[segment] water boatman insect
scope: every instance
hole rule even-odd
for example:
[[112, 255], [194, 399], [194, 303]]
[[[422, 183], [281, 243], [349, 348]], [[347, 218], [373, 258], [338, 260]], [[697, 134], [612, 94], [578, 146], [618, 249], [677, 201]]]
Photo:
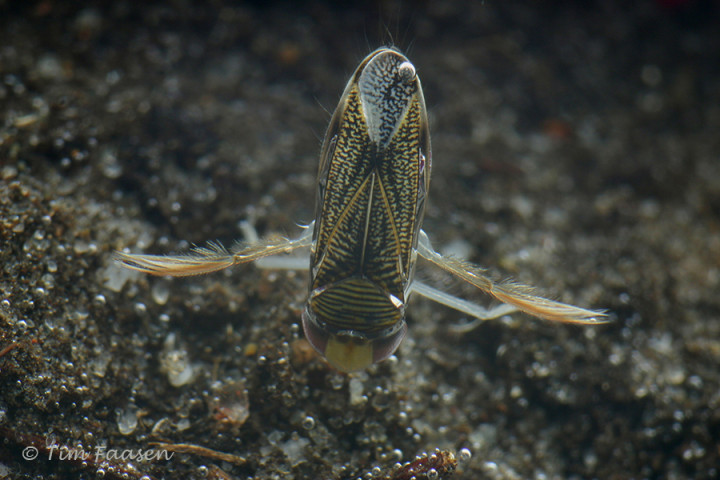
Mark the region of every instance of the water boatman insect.
[[[180, 256], [164, 256], [117, 253], [117, 261], [125, 267], [153, 275], [188, 276], [213, 272], [235, 265], [258, 260], [262, 268], [308, 269], [307, 260], [300, 263], [287, 256], [266, 258], [302, 248], [310, 248], [310, 290], [301, 318], [307, 340], [330, 364], [345, 372], [361, 370], [392, 355], [406, 334], [406, 308], [409, 297], [414, 292], [484, 321], [518, 310], [551, 321], [585, 324], [602, 323], [605, 314], [538, 297], [530, 288], [511, 283], [496, 283], [487, 276], [484, 270], [463, 261], [437, 253], [421, 228], [431, 173], [431, 150], [427, 116], [421, 83], [415, 68], [402, 53], [392, 48], [380, 48], [366, 57], [352, 75], [333, 115], [322, 146], [317, 184], [316, 218], [298, 238], [263, 241], [248, 245], [237, 245], [230, 252], [215, 242]], [[429, 262], [471, 284], [504, 304], [487, 310], [413, 279], [418, 254]]]

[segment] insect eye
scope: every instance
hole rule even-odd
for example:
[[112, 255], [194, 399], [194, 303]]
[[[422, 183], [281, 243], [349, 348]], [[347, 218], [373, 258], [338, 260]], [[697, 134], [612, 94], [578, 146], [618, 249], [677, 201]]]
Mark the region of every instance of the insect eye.
[[401, 327], [385, 336], [372, 340], [373, 352], [373, 363], [377, 363], [385, 360], [392, 355], [393, 355], [401, 343], [405, 336], [407, 331], [407, 325], [403, 319]]
[[318, 324], [313, 315], [307, 307], [303, 310], [302, 317], [302, 324], [305, 336], [314, 349], [323, 356], [326, 349], [329, 334], [326, 328]]

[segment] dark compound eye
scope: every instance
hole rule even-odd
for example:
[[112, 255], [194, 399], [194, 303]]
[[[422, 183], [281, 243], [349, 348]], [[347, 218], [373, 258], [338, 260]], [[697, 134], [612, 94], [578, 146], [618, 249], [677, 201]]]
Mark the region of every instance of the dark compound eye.
[[327, 330], [318, 325], [313, 315], [306, 306], [302, 314], [302, 324], [305, 335], [308, 341], [315, 350], [323, 356], [326, 349], [329, 334]]
[[371, 341], [373, 350], [373, 363], [377, 363], [385, 360], [392, 355], [393, 355], [401, 343], [405, 336], [407, 331], [407, 325], [404, 320], [403, 320], [400, 328], [384, 337], [378, 338]]

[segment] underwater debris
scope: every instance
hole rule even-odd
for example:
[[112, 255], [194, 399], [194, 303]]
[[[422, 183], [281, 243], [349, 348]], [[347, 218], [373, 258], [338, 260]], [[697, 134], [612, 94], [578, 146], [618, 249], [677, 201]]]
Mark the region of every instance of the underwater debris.
[[2, 349], [0, 351], [0, 357], [2, 357], [21, 345], [20, 344], [19, 342], [15, 342], [8, 345]]
[[459, 464], [453, 452], [437, 449], [433, 452], [420, 454], [414, 460], [401, 464], [397, 464], [393, 466], [387, 471], [379, 467], [375, 467], [373, 471], [359, 477], [360, 478], [371, 478], [374, 480], [442, 480], [450, 478]]
[[220, 425], [236, 430], [245, 423], [249, 416], [250, 412], [249, 407], [248, 392], [243, 382], [238, 380], [226, 383], [218, 382], [212, 385], [211, 395], [208, 401], [213, 417]]
[[30, 339], [32, 340], [14, 342], [0, 349], [0, 358], [8, 354], [15, 349], [23, 347], [29, 344], [35, 344], [39, 343], [39, 339]]
[[153, 442], [150, 445], [166, 451], [177, 453], [188, 453], [211, 459], [227, 462], [236, 465], [243, 465], [248, 462], [244, 457], [222, 452], [198, 445], [186, 443], [175, 443]]

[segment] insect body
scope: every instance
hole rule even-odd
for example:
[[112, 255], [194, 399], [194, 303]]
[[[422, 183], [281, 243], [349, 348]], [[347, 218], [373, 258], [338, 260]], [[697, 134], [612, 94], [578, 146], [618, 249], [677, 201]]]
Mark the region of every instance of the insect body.
[[325, 138], [320, 161], [316, 218], [311, 251], [311, 281], [310, 294], [303, 316], [304, 329], [309, 341], [333, 364], [345, 370], [356, 370], [388, 357], [396, 349], [406, 332], [405, 307], [416, 259], [416, 250], [431, 168], [428, 124], [421, 84], [413, 66], [403, 55], [393, 49], [380, 49], [369, 56], [359, 65], [349, 82], [334, 114]]
[[[422, 87], [414, 67], [403, 54], [392, 48], [380, 48], [366, 57], [353, 74], [333, 115], [322, 147], [317, 186], [316, 219], [298, 239], [262, 242], [228, 251], [216, 244], [194, 249], [190, 254], [179, 256], [138, 255], [118, 253], [117, 260], [125, 267], [156, 275], [186, 276], [206, 273], [304, 247], [310, 247], [310, 293], [301, 318], [308, 342], [333, 365], [344, 372], [360, 370], [393, 354], [406, 334], [405, 310], [409, 295], [414, 292], [483, 320], [491, 319], [518, 310], [549, 320], [576, 323], [601, 323], [605, 314], [537, 297], [529, 288], [509, 283], [495, 284], [480, 268], [436, 253], [421, 228], [431, 169], [430, 137]], [[488, 310], [412, 279], [418, 254], [433, 264], [468, 282], [505, 304]], [[265, 267], [296, 268], [296, 263], [280, 260]]]

